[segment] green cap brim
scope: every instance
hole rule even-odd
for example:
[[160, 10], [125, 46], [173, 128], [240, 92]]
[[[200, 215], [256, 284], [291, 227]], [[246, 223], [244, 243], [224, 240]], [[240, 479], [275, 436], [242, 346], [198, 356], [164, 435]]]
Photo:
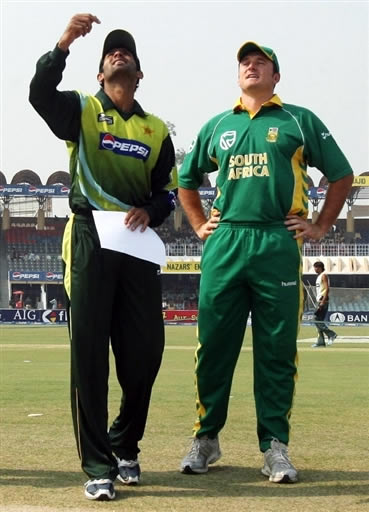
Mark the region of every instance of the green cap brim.
[[253, 51], [257, 51], [262, 53], [270, 60], [274, 63], [278, 72], [279, 72], [279, 65], [277, 57], [273, 50], [269, 48], [261, 46], [256, 43], [252, 41], [247, 41], [240, 47], [237, 53], [237, 59], [239, 63], [245, 55]]

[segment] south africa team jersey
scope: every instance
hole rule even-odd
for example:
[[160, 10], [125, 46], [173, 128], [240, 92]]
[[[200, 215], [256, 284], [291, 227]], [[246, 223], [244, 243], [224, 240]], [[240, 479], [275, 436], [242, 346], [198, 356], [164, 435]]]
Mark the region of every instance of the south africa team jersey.
[[350, 165], [327, 128], [314, 113], [302, 107], [282, 103], [278, 96], [274, 95], [256, 114], [251, 116], [239, 101], [233, 109], [218, 115], [205, 124], [187, 154], [179, 174], [179, 186], [188, 189], [197, 189], [202, 184], [204, 173], [219, 171], [216, 183], [218, 191], [214, 205], [221, 213], [221, 222], [283, 223], [287, 214], [296, 214], [306, 218], [308, 213], [308, 184], [307, 167], [317, 167], [331, 183], [353, 172]]

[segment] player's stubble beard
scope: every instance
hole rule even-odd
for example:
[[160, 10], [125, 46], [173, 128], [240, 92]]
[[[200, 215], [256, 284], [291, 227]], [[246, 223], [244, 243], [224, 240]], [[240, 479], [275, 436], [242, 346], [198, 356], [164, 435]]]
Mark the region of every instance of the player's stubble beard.
[[104, 79], [110, 83], [121, 83], [123, 79], [123, 81], [136, 81], [138, 77], [137, 76], [137, 72], [136, 63], [133, 61], [126, 63], [123, 65], [117, 67], [111, 66], [104, 74]]

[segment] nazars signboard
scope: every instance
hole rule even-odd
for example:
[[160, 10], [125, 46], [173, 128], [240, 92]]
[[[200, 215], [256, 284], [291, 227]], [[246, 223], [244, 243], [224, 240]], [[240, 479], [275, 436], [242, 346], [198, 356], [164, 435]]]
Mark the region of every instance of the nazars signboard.
[[200, 273], [200, 261], [168, 261], [166, 265], [161, 268], [162, 273], [166, 274], [167, 273], [175, 273], [179, 274], [186, 273]]
[[352, 186], [358, 186], [365, 187], [369, 187], [369, 176], [355, 176], [354, 179]]

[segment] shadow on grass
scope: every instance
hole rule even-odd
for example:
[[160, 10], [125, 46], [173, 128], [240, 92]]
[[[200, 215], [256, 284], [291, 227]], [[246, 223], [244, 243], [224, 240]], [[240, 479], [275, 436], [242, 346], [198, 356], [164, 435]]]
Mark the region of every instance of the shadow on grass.
[[[253, 467], [225, 466], [213, 466], [206, 475], [185, 475], [177, 471], [147, 471], [143, 473], [143, 479], [139, 486], [125, 486], [117, 483], [115, 488], [118, 492], [124, 488], [131, 498], [143, 496], [164, 497], [194, 497], [198, 492], [203, 497], [240, 497], [244, 496], [265, 497], [286, 497], [295, 498], [299, 497], [357, 495], [365, 500], [369, 493], [368, 481], [369, 477], [368, 472], [360, 471], [328, 471], [310, 469], [301, 471], [299, 484], [270, 484], [268, 479], [260, 474], [260, 470]], [[21, 469], [6, 469], [0, 471], [0, 486], [29, 486], [41, 489], [80, 487], [87, 479], [81, 472], [73, 472]]]

